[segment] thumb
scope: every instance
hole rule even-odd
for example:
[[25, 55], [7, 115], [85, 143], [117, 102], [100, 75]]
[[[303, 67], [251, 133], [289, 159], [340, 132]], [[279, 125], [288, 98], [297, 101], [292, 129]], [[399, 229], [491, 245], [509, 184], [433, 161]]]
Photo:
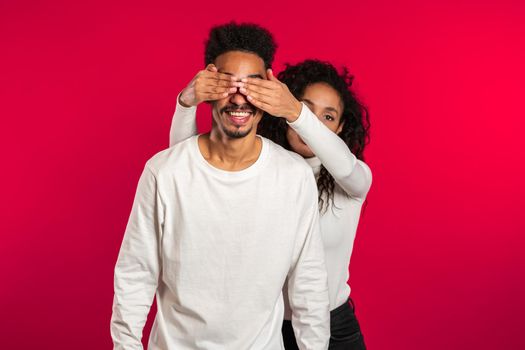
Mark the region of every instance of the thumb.
[[206, 70], [212, 72], [217, 72], [217, 69], [215, 65], [211, 63], [206, 66]]
[[274, 76], [273, 71], [272, 69], [267, 69], [267, 74], [268, 80], [278, 82], [280, 81]]

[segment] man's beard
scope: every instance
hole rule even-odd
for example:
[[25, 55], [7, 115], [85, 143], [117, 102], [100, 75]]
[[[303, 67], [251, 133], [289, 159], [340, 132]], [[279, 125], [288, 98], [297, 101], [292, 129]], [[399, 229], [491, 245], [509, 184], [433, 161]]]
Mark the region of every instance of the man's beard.
[[226, 128], [223, 128], [224, 133], [230, 138], [238, 139], [246, 136], [252, 131], [253, 127], [250, 127], [249, 129], [245, 131], [241, 131], [238, 129], [234, 131], [230, 130]]
[[[230, 105], [225, 107], [221, 109], [220, 114], [224, 114], [230, 111], [250, 111], [252, 114], [250, 118], [254, 118], [256, 113], [257, 113], [257, 109], [253, 105], [249, 104], [245, 104], [241, 106], [234, 106]], [[239, 139], [245, 137], [252, 132], [253, 126], [248, 129], [249, 130], [241, 131], [239, 126], [234, 132], [226, 127], [221, 127], [226, 136], [230, 137], [228, 138]]]

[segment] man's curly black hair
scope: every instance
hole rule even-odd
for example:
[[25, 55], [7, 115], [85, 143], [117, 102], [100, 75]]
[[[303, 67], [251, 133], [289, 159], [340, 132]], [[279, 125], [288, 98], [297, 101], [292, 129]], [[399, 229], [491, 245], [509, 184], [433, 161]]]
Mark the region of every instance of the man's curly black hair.
[[213, 63], [218, 56], [229, 51], [240, 51], [254, 53], [263, 59], [266, 69], [271, 68], [277, 46], [271, 33], [267, 30], [255, 24], [244, 23], [238, 24], [234, 22], [229, 23], [213, 27], [210, 31], [208, 39], [205, 44], [205, 65]]
[[[360, 160], [364, 160], [364, 150], [369, 141], [369, 130], [370, 126], [368, 110], [359, 100], [351, 88], [354, 78], [344, 66], [340, 74], [331, 63], [309, 59], [295, 65], [287, 64], [285, 70], [278, 74], [278, 79], [287, 85], [289, 89], [296, 98], [301, 100], [307, 86], [321, 82], [326, 83], [338, 92], [344, 105], [340, 123], [344, 123], [339, 136], [347, 145], [353, 154]], [[291, 151], [286, 135], [288, 126], [284, 118], [278, 118], [265, 114], [258, 126], [258, 133]], [[321, 209], [326, 209], [329, 201], [333, 206], [334, 180], [331, 174], [322, 166], [317, 182], [319, 193], [318, 201]], [[327, 199], [326, 203], [323, 198]]]

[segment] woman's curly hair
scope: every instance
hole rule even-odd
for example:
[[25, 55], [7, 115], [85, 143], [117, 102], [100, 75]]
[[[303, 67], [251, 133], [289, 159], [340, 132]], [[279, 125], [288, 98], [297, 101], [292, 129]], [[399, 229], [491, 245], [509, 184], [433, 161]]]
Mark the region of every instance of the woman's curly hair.
[[[359, 100], [351, 88], [354, 78], [344, 66], [340, 74], [331, 63], [310, 59], [294, 65], [287, 64], [285, 69], [276, 76], [280, 81], [286, 84], [291, 92], [297, 99], [301, 100], [308, 85], [316, 83], [326, 83], [338, 92], [344, 105], [340, 121], [343, 125], [342, 130], [338, 135], [347, 145], [353, 154], [360, 160], [364, 160], [364, 150], [369, 141], [369, 130], [370, 126], [368, 109]], [[288, 126], [284, 118], [276, 118], [265, 114], [258, 127], [258, 133], [291, 151], [286, 135]], [[317, 181], [319, 193], [318, 201], [321, 210], [326, 210], [330, 201], [333, 206], [334, 194], [334, 178], [322, 165]]]

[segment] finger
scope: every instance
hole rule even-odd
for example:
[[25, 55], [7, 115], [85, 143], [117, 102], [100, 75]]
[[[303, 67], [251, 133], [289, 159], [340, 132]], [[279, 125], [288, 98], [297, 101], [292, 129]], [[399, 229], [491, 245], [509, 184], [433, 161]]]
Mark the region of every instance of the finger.
[[271, 105], [255, 98], [251, 96], [248, 96], [247, 98], [251, 104], [252, 104], [259, 109], [260, 109], [271, 114]]
[[232, 94], [237, 92], [237, 88], [235, 87], [212, 87], [204, 91], [202, 91], [202, 94], [221, 94], [225, 93]]
[[238, 87], [242, 86], [243, 83], [236, 81], [222, 79], [218, 79], [215, 77], [208, 76], [204, 76], [199, 79], [198, 85], [200, 90], [205, 90], [212, 87]]
[[213, 72], [217, 72], [217, 69], [215, 65], [211, 63], [207, 65], [205, 69], [207, 71]]
[[235, 76], [222, 73], [218, 72], [205, 71], [205, 74], [202, 76], [208, 79], [222, 80], [229, 81], [238, 81], [238, 80]]
[[264, 79], [258, 78], [244, 78], [240, 80], [242, 81], [241, 82], [251, 85], [255, 85], [268, 88], [275, 88], [276, 86], [276, 82]]
[[257, 92], [251, 91], [250, 91], [247, 93], [243, 93], [242, 91], [242, 89], [240, 89], [242, 93], [249, 98], [253, 98], [259, 101], [267, 104], [274, 105], [276, 104], [275, 100], [276, 99], [271, 96], [268, 96]]
[[239, 79], [234, 76], [222, 73], [216, 72], [211, 72], [207, 71], [205, 75], [203, 75], [203, 78], [208, 80], [217, 81], [221, 81], [232, 82], [238, 84], [244, 84], [239, 81]]
[[230, 88], [228, 89], [222, 89], [214, 91], [211, 91], [200, 93], [199, 98], [204, 101], [211, 101], [225, 98], [228, 96], [233, 94], [237, 92], [237, 88]]
[[239, 80], [236, 76], [219, 72], [218, 71], [216, 67], [213, 64], [213, 67], [215, 67], [213, 70], [207, 70], [204, 72], [206, 77], [210, 78], [226, 80], [237, 81]]
[[228, 80], [209, 78], [205, 78], [203, 81], [203, 85], [207, 87], [240, 87], [242, 83], [234, 81]]
[[246, 86], [240, 88], [239, 90], [242, 94], [247, 95], [251, 95], [252, 93], [256, 93], [262, 95], [270, 97], [272, 97], [275, 95], [274, 90], [254, 85], [244, 85]]
[[225, 98], [230, 94], [227, 92], [223, 92], [225, 93], [211, 93], [203, 95], [203, 99], [206, 101], [213, 101]]
[[261, 84], [260, 81], [256, 81], [262, 79], [256, 79], [251, 82], [244, 83], [244, 88], [245, 88], [249, 91], [255, 91], [263, 94], [270, 95], [280, 94], [282, 91], [282, 84], [274, 82], [266, 81], [266, 83]]

